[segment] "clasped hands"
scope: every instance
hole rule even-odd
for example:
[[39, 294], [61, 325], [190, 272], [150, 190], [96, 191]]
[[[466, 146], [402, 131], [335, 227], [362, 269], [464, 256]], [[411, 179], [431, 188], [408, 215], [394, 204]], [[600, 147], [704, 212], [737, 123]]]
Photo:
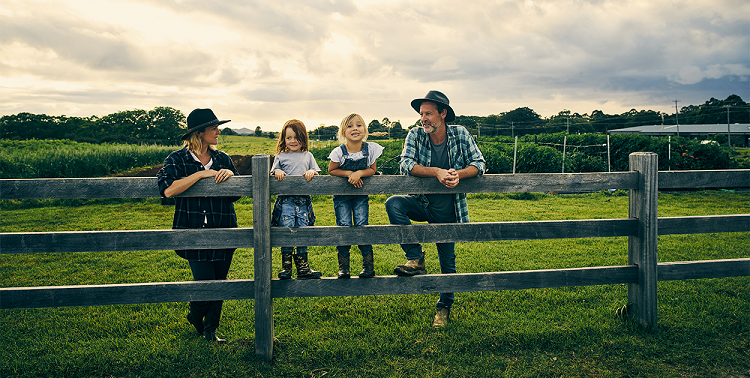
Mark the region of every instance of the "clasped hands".
[[436, 176], [439, 182], [448, 188], [452, 188], [456, 187], [459, 183], [459, 173], [454, 169], [452, 168], [447, 170], [441, 169]]

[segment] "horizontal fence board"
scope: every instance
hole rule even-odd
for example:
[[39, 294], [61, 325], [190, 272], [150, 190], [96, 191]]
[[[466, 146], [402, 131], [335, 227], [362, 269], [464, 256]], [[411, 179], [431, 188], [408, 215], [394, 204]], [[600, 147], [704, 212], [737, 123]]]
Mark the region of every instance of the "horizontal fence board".
[[728, 232], [745, 232], [750, 231], [750, 214], [737, 214], [735, 215], [692, 216], [686, 217], [662, 217], [658, 218], [658, 235], [681, 234], [715, 233]]
[[[52, 178], [38, 179], [6, 179], [0, 180], [0, 199], [78, 199], [107, 198], [160, 198], [157, 177], [111, 177], [109, 178], [72, 178], [56, 179]], [[204, 178], [179, 195], [180, 197], [201, 196], [252, 196], [252, 176], [237, 176], [217, 185], [213, 178]]]
[[[348, 280], [325, 278], [318, 280], [272, 280], [273, 298], [378, 295], [423, 294], [428, 293], [515, 290], [538, 288], [567, 287], [631, 283], [637, 280], [637, 266], [610, 266], [581, 268], [481, 273], [426, 275], [411, 277], [381, 276], [368, 279], [352, 278]], [[220, 300], [254, 299], [254, 280], [229, 280], [225, 281], [198, 281], [186, 282], [40, 287], [0, 288], [0, 309], [87, 306]], [[750, 276], [750, 258], [742, 259], [658, 263], [658, 281], [745, 276]]]
[[689, 171], [660, 171], [658, 174], [658, 185], [660, 189], [678, 189], [709, 188], [735, 188], [750, 187], [750, 170], [711, 170]]
[[708, 260], [696, 261], [690, 261], [658, 263], [658, 281], [694, 279], [715, 278], [750, 276], [750, 258], [743, 258], [739, 259]]
[[251, 228], [213, 229], [181, 229], [149, 230], [115, 231], [78, 231], [56, 232], [0, 233], [0, 254], [33, 253], [94, 252], [164, 250], [187, 249], [252, 248], [254, 230]]
[[[365, 244], [437, 243], [452, 242], [481, 242], [490, 241], [600, 237], [634, 236], [637, 232], [637, 219], [606, 219], [604, 220], [572, 220], [521, 222], [499, 222], [452, 224], [415, 224], [407, 226], [395, 225], [355, 226], [351, 227], [329, 226], [301, 227], [297, 228], [275, 227], [271, 229], [271, 242], [273, 247], [286, 247], [302, 245], [311, 246], [327, 246]], [[346, 240], [357, 241], [353, 243]]]
[[430, 293], [515, 290], [526, 289], [631, 283], [637, 280], [637, 266], [611, 266], [600, 267], [503, 272], [422, 275], [412, 277], [384, 276], [364, 279], [353, 277], [347, 280], [332, 278], [325, 278], [318, 280], [272, 280], [272, 294], [274, 298], [379, 295], [422, 294]]
[[[633, 236], [637, 230], [637, 219], [606, 219], [602, 220], [575, 220], [516, 222], [478, 222], [462, 224], [414, 224], [410, 226], [378, 225], [349, 227], [325, 226], [295, 228], [275, 227], [271, 229], [272, 247], [285, 247], [301, 245], [314, 246], [333, 246], [337, 245], [466, 242], [602, 237]], [[0, 233], [0, 253], [5, 254], [163, 250], [209, 248], [253, 248], [253, 228], [236, 228], [232, 229], [214, 229], [91, 231]], [[659, 218], [659, 235], [678, 234], [750, 231], [750, 214], [689, 217], [675, 217]]]
[[35, 287], [0, 288], [0, 309], [35, 308], [74, 306], [92, 306], [149, 303], [184, 302], [193, 301], [254, 299], [254, 280], [226, 280], [224, 281], [204, 281], [126, 284]]
[[634, 172], [615, 172], [613, 173], [581, 173], [573, 174], [551, 173], [507, 174], [488, 174], [478, 177], [462, 180], [456, 188], [447, 188], [433, 178], [422, 178], [411, 176], [388, 175], [363, 178], [364, 184], [362, 188], [355, 188], [347, 182], [346, 178], [331, 176], [317, 176], [308, 182], [301, 176], [289, 176], [281, 181], [270, 179], [270, 195], [324, 195], [341, 194], [351, 195], [404, 194], [416, 193], [433, 194], [462, 193], [540, 192], [581, 191], [595, 191], [611, 189], [636, 189], [638, 184], [638, 174]]
[[[270, 195], [294, 195], [375, 194], [444, 193], [562, 192], [593, 191], [612, 189], [636, 189], [638, 184], [638, 172], [610, 172], [606, 173], [548, 173], [492, 174], [464, 180], [455, 188], [449, 189], [439, 184], [436, 179], [393, 175], [375, 176], [364, 179], [365, 185], [361, 188], [353, 188], [344, 178], [329, 176], [317, 176], [309, 182], [300, 176], [289, 176], [282, 181], [270, 180]], [[0, 199], [65, 199], [88, 198], [159, 198], [157, 179], [153, 177], [111, 177], [107, 178], [21, 179], [0, 179]], [[750, 170], [719, 170], [715, 171], [659, 171], [659, 188], [713, 188], [750, 187]], [[218, 185], [210, 178], [204, 178], [179, 196], [185, 197], [196, 196], [252, 196], [252, 175], [233, 177]]]

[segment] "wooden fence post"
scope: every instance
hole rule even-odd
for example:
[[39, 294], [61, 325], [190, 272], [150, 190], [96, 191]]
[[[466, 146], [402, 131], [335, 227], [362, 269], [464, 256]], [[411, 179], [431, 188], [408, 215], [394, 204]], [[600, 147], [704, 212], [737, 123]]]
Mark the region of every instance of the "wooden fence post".
[[254, 246], [254, 285], [255, 335], [256, 355], [262, 359], [271, 361], [273, 352], [274, 326], [273, 319], [273, 303], [271, 293], [271, 281], [272, 259], [270, 235], [270, 221], [271, 213], [270, 194], [269, 155], [262, 154], [253, 156], [252, 161], [253, 210]]
[[629, 199], [629, 218], [638, 218], [638, 235], [629, 237], [628, 246], [628, 264], [638, 266], [638, 281], [628, 285], [628, 299], [629, 313], [637, 319], [642, 328], [657, 331], [657, 252], [658, 220], [657, 215], [658, 193], [658, 155], [651, 152], [637, 152], [629, 155], [630, 170], [640, 172], [638, 189], [631, 189]]

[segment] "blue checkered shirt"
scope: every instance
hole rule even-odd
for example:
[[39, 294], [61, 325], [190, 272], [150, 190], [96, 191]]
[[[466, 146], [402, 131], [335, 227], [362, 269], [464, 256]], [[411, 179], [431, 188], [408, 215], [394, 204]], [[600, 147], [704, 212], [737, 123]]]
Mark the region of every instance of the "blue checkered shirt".
[[[480, 150], [468, 131], [465, 127], [457, 125], [446, 125], [449, 161], [452, 167], [456, 170], [463, 169], [471, 165], [477, 167], [479, 171], [478, 176], [484, 175], [485, 167], [485, 160]], [[429, 167], [431, 160], [431, 147], [429, 137], [422, 127], [414, 127], [409, 132], [406, 138], [401, 156], [400, 167], [401, 174], [408, 175], [415, 165]], [[469, 223], [468, 205], [465, 193], [456, 193], [454, 203], [458, 223]], [[428, 204], [427, 198], [423, 195], [417, 195], [423, 203]]]

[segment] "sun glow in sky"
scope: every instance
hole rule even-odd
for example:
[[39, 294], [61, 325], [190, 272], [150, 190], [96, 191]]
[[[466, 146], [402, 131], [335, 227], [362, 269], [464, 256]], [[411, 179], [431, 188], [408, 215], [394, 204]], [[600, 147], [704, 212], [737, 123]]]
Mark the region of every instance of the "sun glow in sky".
[[736, 94], [748, 101], [750, 94], [750, 6], [746, 0], [681, 1], [675, 2], [592, 0], [459, 2], [438, 0], [347, 1], [343, 0], [266, 1], [194, 0], [22, 1], [6, 0], [0, 4], [0, 108], [2, 115], [24, 112], [74, 116], [106, 115], [118, 111], [170, 106], [188, 113], [196, 107], [211, 107], [220, 118], [233, 120], [226, 126], [277, 131], [288, 118], [302, 119], [311, 130], [321, 124], [336, 125], [349, 113], [358, 112], [367, 120], [388, 118], [409, 126], [419, 118], [408, 103], [434, 89], [445, 92], [458, 115], [486, 116], [528, 106], [547, 118], [565, 109], [582, 114], [598, 110], [617, 115], [631, 109], [673, 112], [675, 98], [684, 106]]

